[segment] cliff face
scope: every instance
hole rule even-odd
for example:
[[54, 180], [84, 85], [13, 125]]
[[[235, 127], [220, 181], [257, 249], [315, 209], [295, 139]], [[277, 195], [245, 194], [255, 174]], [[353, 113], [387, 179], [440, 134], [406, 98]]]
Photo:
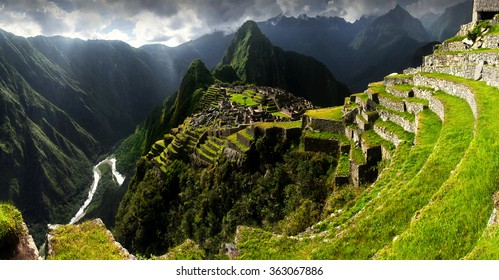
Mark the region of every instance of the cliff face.
[[6, 204], [0, 204], [0, 259], [5, 260], [35, 260], [39, 259], [39, 255], [38, 250], [31, 235], [29, 235], [29, 231], [22, 218], [21, 214], [14, 206]]

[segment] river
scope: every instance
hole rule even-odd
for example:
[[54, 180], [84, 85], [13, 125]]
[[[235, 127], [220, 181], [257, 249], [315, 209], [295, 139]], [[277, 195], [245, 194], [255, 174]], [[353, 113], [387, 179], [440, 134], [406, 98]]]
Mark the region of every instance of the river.
[[109, 164], [112, 170], [113, 178], [120, 186], [124, 183], [125, 177], [118, 172], [116, 168], [116, 158], [112, 157], [108, 157], [93, 167], [93, 181], [89, 191], [88, 196], [86, 200], [75, 215], [70, 221], [69, 224], [73, 224], [79, 221], [84, 216], [86, 212], [85, 212], [88, 206], [91, 202], [96, 191], [97, 191], [99, 182], [102, 175], [99, 168], [103, 164]]

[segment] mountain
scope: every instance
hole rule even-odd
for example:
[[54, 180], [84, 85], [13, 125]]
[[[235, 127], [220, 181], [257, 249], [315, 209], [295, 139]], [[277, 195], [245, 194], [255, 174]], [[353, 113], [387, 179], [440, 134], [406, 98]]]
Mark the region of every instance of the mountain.
[[230, 65], [241, 80], [247, 83], [254, 83], [258, 85], [263, 85], [282, 88], [295, 94], [306, 98], [318, 105], [324, 106], [336, 104], [340, 103], [348, 93], [348, 89], [343, 85], [336, 81], [325, 65], [315, 59], [293, 52], [285, 51], [278, 47], [273, 46], [267, 37], [262, 34], [257, 24], [252, 21], [248, 21], [237, 31], [232, 42], [227, 49], [221, 62], [217, 68], [221, 68], [225, 65]]
[[22, 212], [29, 227], [34, 230], [35, 239], [40, 242], [47, 223], [65, 223], [70, 219], [84, 199], [92, 178], [92, 163], [121, 139], [130, 134], [152, 109], [166, 97], [163, 85], [154, 77], [151, 65], [154, 61], [148, 54], [117, 41], [86, 41], [57, 37], [45, 37], [23, 38], [0, 30], [0, 127], [0, 177], [0, 200], [12, 201]]
[[350, 79], [345, 81], [349, 85], [355, 90], [359, 90], [366, 86], [369, 82], [382, 79], [385, 75], [395, 72], [399, 72], [408, 67], [415, 66], [408, 63], [416, 50], [427, 44], [429, 37], [426, 31], [419, 20], [413, 17], [405, 10], [398, 5], [386, 14], [376, 19], [366, 28], [357, 35], [350, 45], [355, 51], [355, 55], [352, 59], [352, 64], [356, 66], [350, 73]]
[[407, 37], [419, 42], [423, 42], [428, 41], [428, 35], [426, 31], [419, 20], [413, 17], [399, 5], [398, 5], [386, 14], [373, 21], [368, 27], [358, 34], [350, 45], [356, 50], [362, 49], [365, 50], [372, 47], [381, 48], [392, 43], [402, 37]]
[[338, 17], [307, 17], [303, 15], [297, 18], [280, 16], [258, 24], [263, 32], [273, 44], [286, 50], [295, 51], [315, 58], [323, 62], [337, 79], [347, 85], [350, 90], [355, 92], [364, 90], [369, 82], [380, 79], [387, 74], [400, 71], [409, 66], [407, 62], [411, 60], [416, 50], [430, 41], [430, 37], [419, 20], [413, 17], [400, 6], [396, 7], [380, 17], [362, 17], [352, 24]]
[[182, 79], [192, 61], [199, 59], [203, 61], [210, 69], [216, 66], [220, 61], [224, 54], [225, 50], [232, 40], [233, 34], [226, 35], [222, 32], [214, 32], [175, 47], [170, 47], [163, 45], [146, 45], [139, 48], [148, 54], [155, 62], [151, 64], [153, 68], [153, 74], [165, 84], [167, 94], [173, 94], [180, 85]]
[[447, 8], [443, 14], [437, 18], [436, 22], [431, 26], [430, 31], [433, 38], [438, 41], [442, 41], [446, 39], [454, 36], [459, 30], [461, 26], [467, 23], [471, 22], [472, 18], [473, 4], [473, 0], [465, 0], [467, 1], [458, 4], [454, 6]]
[[433, 25], [437, 20], [441, 14], [437, 14], [430, 11], [420, 17], [419, 18], [423, 26], [427, 31], [427, 32], [431, 34], [432, 29], [431, 29]]
[[325, 64], [337, 80], [344, 81], [348, 79], [350, 70], [354, 68], [351, 62], [354, 53], [348, 45], [360, 31], [367, 27], [368, 24], [375, 19], [371, 17], [364, 17], [353, 23], [346, 22], [344, 19], [336, 17], [308, 17], [304, 15], [298, 18], [281, 15], [263, 22], [259, 22], [258, 25], [262, 32], [271, 41], [273, 45], [278, 46], [286, 50], [297, 52], [313, 57]]

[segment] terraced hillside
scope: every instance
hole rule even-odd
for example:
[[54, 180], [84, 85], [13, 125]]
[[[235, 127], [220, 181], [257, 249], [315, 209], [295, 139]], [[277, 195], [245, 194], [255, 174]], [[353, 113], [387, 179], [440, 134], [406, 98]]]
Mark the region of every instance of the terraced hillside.
[[[252, 227], [238, 226], [235, 242], [240, 252], [239, 259], [499, 259], [499, 233], [497, 221], [499, 176], [499, 121], [498, 117], [499, 91], [499, 41], [497, 19], [470, 30], [467, 41], [466, 36], [447, 41], [425, 60], [424, 65], [416, 69], [407, 69], [404, 74], [386, 76], [384, 81], [370, 84], [366, 91], [347, 98], [340, 114], [335, 108], [305, 113], [303, 127], [310, 127], [310, 137], [317, 139], [339, 138], [338, 144], [327, 149], [340, 149], [340, 156], [334, 179], [336, 187], [329, 199], [321, 221], [298, 235], [287, 236]], [[337, 121], [325, 123], [319, 120], [326, 117]], [[346, 191], [352, 194], [347, 200], [340, 194]], [[310, 145], [311, 149], [318, 147], [318, 142]], [[353, 184], [343, 189], [338, 186]]]

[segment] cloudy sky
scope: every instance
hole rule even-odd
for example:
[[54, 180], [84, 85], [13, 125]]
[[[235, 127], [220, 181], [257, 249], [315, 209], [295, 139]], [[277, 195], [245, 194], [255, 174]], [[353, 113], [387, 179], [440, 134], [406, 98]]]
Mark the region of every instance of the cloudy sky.
[[[397, 0], [234, 0], [58, 0], [0, 0], [0, 28], [21, 36], [29, 36], [44, 35], [48, 36], [61, 35], [75, 38], [121, 40], [137, 47], [145, 44], [158, 43], [174, 46], [216, 30], [234, 30], [245, 21], [249, 19], [260, 21], [282, 14], [289, 16], [304, 14], [311, 16], [321, 15], [342, 17], [350, 21], [354, 21], [364, 14], [381, 14], [396, 6]], [[398, 0], [399, 3], [414, 15], [419, 16], [427, 12], [440, 13], [447, 7], [466, 0]]]

